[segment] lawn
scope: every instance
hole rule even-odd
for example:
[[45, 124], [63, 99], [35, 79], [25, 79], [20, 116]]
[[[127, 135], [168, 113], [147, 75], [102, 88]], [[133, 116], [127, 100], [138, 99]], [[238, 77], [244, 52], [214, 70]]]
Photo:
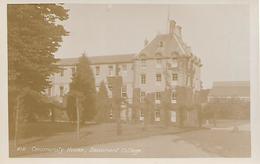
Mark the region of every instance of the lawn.
[[122, 124], [122, 135], [118, 136], [116, 133], [116, 123], [109, 123], [89, 125], [80, 128], [80, 137], [78, 140], [76, 133], [76, 124], [68, 123], [37, 122], [39, 123], [28, 124], [27, 127], [24, 127], [23, 134], [19, 136], [18, 144], [20, 148], [26, 148], [21, 150], [23, 151], [18, 150], [14, 147], [13, 140], [10, 141], [10, 157], [19, 156], [28, 154], [37, 153], [31, 150], [33, 146], [42, 147], [48, 147], [52, 148], [63, 147], [79, 147], [99, 144], [141, 138], [154, 135], [165, 134], [170, 134], [182, 132], [186, 131], [197, 130], [193, 128], [180, 128], [171, 126], [167, 128], [161, 126], [157, 124], [149, 125], [145, 131], [143, 129], [141, 124]]
[[211, 153], [217, 154], [223, 157], [250, 157], [251, 153], [251, 146], [250, 131], [245, 131], [233, 132], [229, 130], [200, 130], [202, 131], [197, 131], [178, 134], [181, 138], [181, 140], [183, 140], [191, 143]]

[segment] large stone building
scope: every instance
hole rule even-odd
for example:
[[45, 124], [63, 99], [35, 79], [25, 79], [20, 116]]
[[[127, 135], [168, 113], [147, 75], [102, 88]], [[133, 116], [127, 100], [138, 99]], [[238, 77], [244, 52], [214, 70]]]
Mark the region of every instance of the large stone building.
[[[105, 81], [109, 92], [109, 87], [107, 81], [107, 77], [115, 75], [117, 66], [120, 69], [119, 74], [123, 78], [122, 95], [127, 98], [129, 104], [133, 104], [134, 90], [138, 88], [139, 95], [140, 97], [140, 102], [144, 96], [150, 93], [154, 94], [154, 104], [160, 104], [161, 92], [165, 91], [165, 88], [170, 88], [172, 92], [171, 97], [171, 104], [177, 104], [175, 89], [178, 86], [186, 87], [192, 89], [193, 93], [200, 90], [201, 85], [200, 70], [202, 65], [200, 59], [192, 53], [190, 47], [185, 44], [182, 38], [182, 34], [181, 27], [179, 26], [172, 20], [169, 24], [169, 32], [166, 34], [158, 34], [150, 43], [145, 39], [144, 47], [138, 54], [127, 54], [104, 56], [89, 57], [93, 71], [97, 90], [99, 89], [101, 81]], [[61, 73], [57, 73], [51, 77], [52, 87], [48, 89], [47, 94], [52, 97], [54, 97], [61, 102], [63, 96], [67, 94], [69, 90], [69, 86], [73, 74], [76, 70], [76, 65], [78, 62], [78, 58], [69, 58], [65, 59], [61, 59], [58, 64], [64, 69]], [[132, 111], [132, 107], [128, 109], [122, 110], [122, 119], [131, 119]], [[155, 112], [155, 121], [160, 121], [160, 115]], [[142, 119], [142, 112], [140, 112], [140, 119]], [[172, 113], [173, 117], [177, 113]]]

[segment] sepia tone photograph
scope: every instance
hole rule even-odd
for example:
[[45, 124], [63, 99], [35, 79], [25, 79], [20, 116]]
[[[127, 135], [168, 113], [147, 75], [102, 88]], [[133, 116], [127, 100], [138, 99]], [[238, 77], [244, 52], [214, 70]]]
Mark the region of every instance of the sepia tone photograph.
[[7, 4], [8, 69], [8, 104], [9, 158], [49, 158], [58, 157], [81, 158], [241, 158], [251, 158], [251, 144], [250, 49], [250, 9], [248, 3], [234, 4], [85, 4], [60, 3], [44, 4]]

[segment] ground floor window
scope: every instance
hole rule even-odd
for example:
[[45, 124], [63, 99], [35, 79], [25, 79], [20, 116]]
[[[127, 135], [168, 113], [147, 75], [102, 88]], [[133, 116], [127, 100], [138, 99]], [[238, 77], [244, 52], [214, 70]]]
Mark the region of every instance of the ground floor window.
[[144, 114], [143, 110], [140, 110], [140, 120], [143, 121], [144, 119]]
[[170, 111], [171, 121], [172, 122], [176, 122], [176, 111]]
[[160, 121], [160, 111], [155, 111], [155, 121]]

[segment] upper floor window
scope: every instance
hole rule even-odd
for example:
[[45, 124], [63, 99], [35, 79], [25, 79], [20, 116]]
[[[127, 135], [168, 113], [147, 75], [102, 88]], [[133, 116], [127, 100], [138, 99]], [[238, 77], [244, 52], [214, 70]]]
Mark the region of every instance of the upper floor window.
[[96, 73], [96, 76], [99, 76], [100, 74], [100, 66], [96, 66], [95, 70], [96, 69], [95, 71]]
[[155, 95], [155, 102], [156, 104], [160, 104], [161, 94], [160, 92], [156, 92]]
[[160, 100], [161, 98], [161, 93], [160, 92], [156, 92], [155, 96], [155, 100]]
[[176, 103], [176, 92], [174, 92], [176, 91], [172, 92], [171, 99], [172, 103]]
[[161, 82], [162, 80], [161, 74], [156, 74], [156, 80], [157, 82]]
[[112, 84], [109, 83], [108, 86], [109, 90], [112, 91]]
[[144, 102], [145, 98], [145, 92], [141, 91], [140, 94], [140, 102]]
[[124, 98], [128, 97], [127, 96], [127, 86], [125, 84], [121, 89], [121, 96]]
[[145, 74], [141, 74], [141, 84], [145, 84], [146, 82], [146, 75]]
[[113, 66], [111, 65], [108, 67], [109, 71], [108, 69], [109, 73], [109, 76], [112, 76], [113, 72]]
[[64, 87], [62, 86], [60, 86], [60, 96], [64, 96]]
[[172, 75], [172, 79], [173, 81], [177, 81], [178, 79], [178, 74], [174, 73]]

